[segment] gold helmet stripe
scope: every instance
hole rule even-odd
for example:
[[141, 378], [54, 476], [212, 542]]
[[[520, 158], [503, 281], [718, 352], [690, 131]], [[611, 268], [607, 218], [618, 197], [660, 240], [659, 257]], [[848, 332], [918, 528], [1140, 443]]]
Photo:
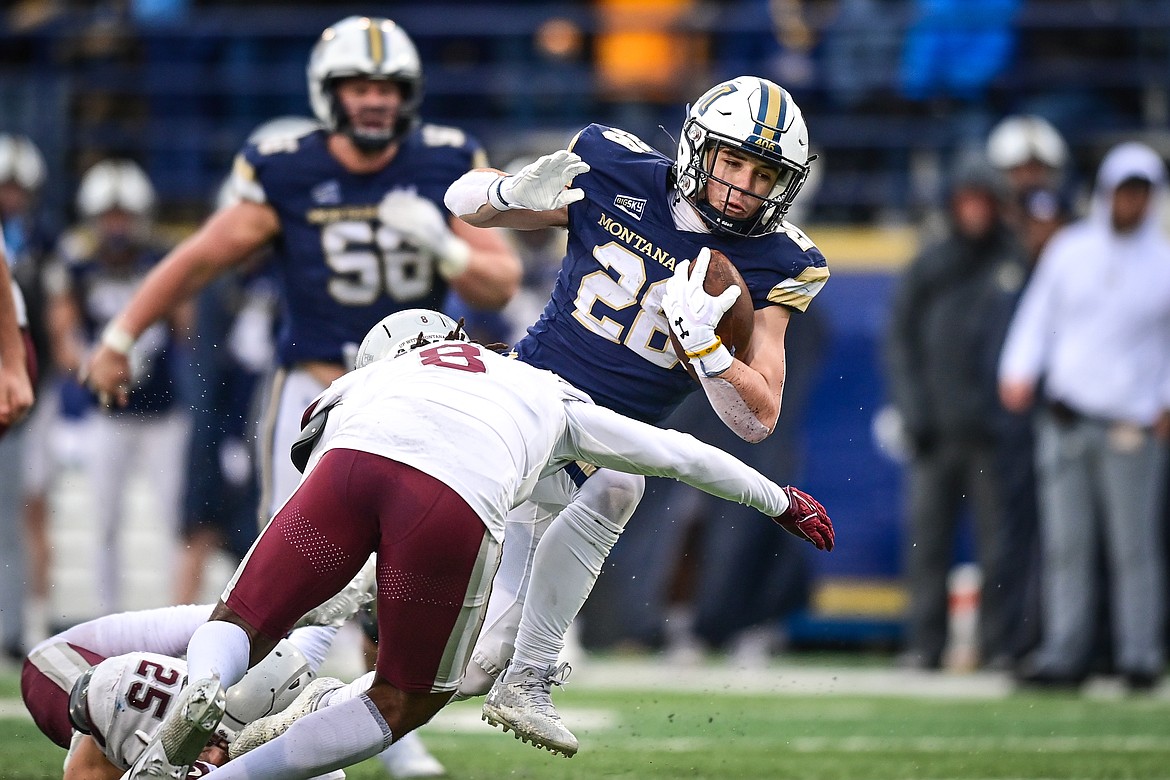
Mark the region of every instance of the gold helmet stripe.
[[380, 25], [373, 20], [369, 20], [369, 25], [367, 29], [368, 37], [368, 43], [370, 56], [376, 69], [380, 69], [385, 57], [384, 33]]
[[787, 107], [784, 92], [772, 82], [760, 78], [760, 105], [756, 118], [756, 134], [766, 140], [775, 141], [784, 121]]

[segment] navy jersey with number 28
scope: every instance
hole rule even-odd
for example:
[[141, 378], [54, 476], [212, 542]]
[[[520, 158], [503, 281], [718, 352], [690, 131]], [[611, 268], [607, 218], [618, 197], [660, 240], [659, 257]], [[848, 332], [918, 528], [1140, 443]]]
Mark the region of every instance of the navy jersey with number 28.
[[570, 206], [568, 250], [550, 300], [539, 320], [517, 346], [519, 357], [529, 363], [555, 372], [590, 395], [599, 404], [639, 420], [659, 423], [696, 387], [670, 345], [661, 297], [678, 261], [692, 260], [703, 246], [723, 251], [741, 272], [756, 310], [769, 305], [784, 305], [803, 311], [829, 275], [824, 257], [800, 230], [785, 222], [774, 233], [748, 238], [678, 230], [671, 213], [670, 160], [625, 131], [594, 124], [580, 132], [570, 148], [592, 167], [572, 183], [583, 190], [586, 198]]

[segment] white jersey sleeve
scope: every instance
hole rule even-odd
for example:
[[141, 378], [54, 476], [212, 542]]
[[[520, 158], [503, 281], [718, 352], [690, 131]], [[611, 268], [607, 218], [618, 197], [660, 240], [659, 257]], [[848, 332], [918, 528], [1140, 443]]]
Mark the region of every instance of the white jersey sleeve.
[[622, 416], [610, 410], [589, 404], [569, 401], [564, 404], [568, 423], [559, 456], [621, 471], [673, 478], [721, 498], [749, 505], [772, 518], [788, 509], [788, 501], [780, 486], [726, 452], [701, 442], [692, 436], [674, 430], [662, 429]]
[[209, 620], [214, 604], [177, 606], [108, 615], [74, 626], [40, 643], [30, 656], [42, 647], [64, 642], [106, 657], [110, 657], [138, 651], [157, 653], [162, 655], [179, 656], [185, 654], [187, 645], [196, 628]]

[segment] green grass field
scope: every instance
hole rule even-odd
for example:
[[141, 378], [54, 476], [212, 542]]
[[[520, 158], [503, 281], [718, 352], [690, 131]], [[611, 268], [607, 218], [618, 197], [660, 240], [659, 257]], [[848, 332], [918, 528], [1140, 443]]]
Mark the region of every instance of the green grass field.
[[[1078, 694], [1011, 694], [1002, 678], [899, 677], [897, 673], [866, 668], [818, 669], [806, 666], [727, 674], [717, 669], [676, 671], [645, 663], [614, 674], [595, 669], [555, 695], [565, 717], [582, 742], [581, 753], [569, 760], [530, 747], [478, 720], [478, 701], [452, 705], [424, 730], [428, 745], [457, 779], [518, 778], [795, 778], [801, 780], [875, 780], [913, 778], [1170, 778], [1170, 699], [1163, 690], [1151, 696], [1127, 697], [1115, 689]], [[62, 751], [49, 743], [17, 709], [15, 677], [0, 678], [0, 779], [37, 780], [61, 777]], [[347, 770], [349, 778], [368, 780], [386, 777], [375, 761]]]

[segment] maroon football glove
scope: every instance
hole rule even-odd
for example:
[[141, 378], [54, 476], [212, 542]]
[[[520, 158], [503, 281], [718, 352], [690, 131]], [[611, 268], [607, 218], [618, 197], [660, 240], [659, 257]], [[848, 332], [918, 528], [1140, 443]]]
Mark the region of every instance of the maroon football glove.
[[787, 486], [782, 488], [789, 500], [789, 508], [783, 513], [773, 519], [776, 523], [795, 536], [808, 540], [820, 550], [831, 551], [834, 546], [834, 532], [832, 524], [824, 508], [815, 498], [792, 486]]

